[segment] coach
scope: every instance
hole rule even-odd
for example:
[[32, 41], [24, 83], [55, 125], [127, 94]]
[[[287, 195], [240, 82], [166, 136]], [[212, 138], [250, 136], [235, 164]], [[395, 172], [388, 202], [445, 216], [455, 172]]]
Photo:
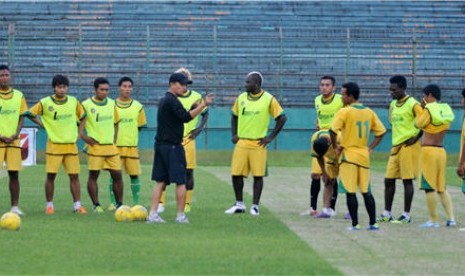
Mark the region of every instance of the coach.
[[158, 127], [155, 139], [155, 152], [152, 173], [152, 179], [157, 183], [153, 190], [150, 214], [146, 221], [150, 223], [163, 223], [164, 221], [159, 215], [157, 211], [161, 194], [165, 187], [171, 183], [176, 183], [176, 190], [177, 212], [176, 223], [188, 223], [188, 220], [184, 213], [186, 190], [185, 186], [186, 180], [186, 164], [185, 153], [182, 145], [183, 137], [183, 124], [190, 121], [202, 112], [204, 108], [213, 102], [213, 95], [209, 94], [193, 109], [187, 112], [177, 97], [182, 96], [187, 90], [188, 79], [183, 73], [175, 73], [170, 76], [169, 83], [169, 90], [159, 102], [157, 117], [157, 123]]

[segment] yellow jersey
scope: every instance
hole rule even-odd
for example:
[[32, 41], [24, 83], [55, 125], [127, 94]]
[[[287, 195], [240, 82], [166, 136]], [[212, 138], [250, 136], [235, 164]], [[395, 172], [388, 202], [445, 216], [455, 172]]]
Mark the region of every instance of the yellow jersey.
[[455, 117], [453, 111], [449, 105], [445, 103], [432, 102], [427, 104], [420, 115], [415, 120], [415, 126], [421, 129], [427, 133], [438, 133], [449, 129], [451, 123]]
[[116, 101], [116, 105], [120, 118], [116, 145], [119, 147], [125, 146], [126, 147], [137, 147], [138, 141], [139, 128], [146, 126], [147, 122], [145, 112], [143, 106], [139, 101], [132, 99], [128, 101], [122, 101], [118, 99]]
[[[18, 90], [12, 88], [6, 91], [0, 91], [0, 135], [7, 137], [10, 137], [16, 133], [18, 126], [20, 116], [24, 115], [27, 110], [27, 104], [24, 96], [22, 92]], [[19, 136], [12, 144], [6, 144], [0, 141], [0, 147], [20, 147], [20, 141]]]
[[407, 95], [403, 98], [399, 100], [393, 100], [390, 105], [389, 114], [389, 120], [392, 127], [392, 143], [393, 147], [401, 144], [407, 140], [413, 137], [417, 136], [420, 130], [415, 127], [415, 118], [421, 114], [422, 109], [420, 105], [416, 99]]
[[326, 101], [322, 95], [317, 96], [314, 101], [318, 124], [319, 129], [330, 129], [333, 120], [336, 113], [344, 106], [342, 101], [341, 94], [333, 94], [331, 98]]
[[375, 112], [369, 108], [360, 103], [355, 103], [338, 111], [331, 127], [331, 131], [335, 133], [341, 132], [341, 141], [342, 153], [340, 158], [340, 162], [349, 162], [364, 167], [370, 167], [369, 157], [368, 144], [371, 132], [376, 136], [382, 136], [386, 131], [386, 129]]
[[241, 139], [246, 139], [255, 140], [263, 138], [267, 135], [270, 115], [275, 119], [284, 112], [281, 106], [275, 98], [269, 93], [265, 91], [262, 91], [256, 95], [250, 93], [244, 92], [237, 97], [232, 109], [233, 115], [238, 117], [238, 137]]

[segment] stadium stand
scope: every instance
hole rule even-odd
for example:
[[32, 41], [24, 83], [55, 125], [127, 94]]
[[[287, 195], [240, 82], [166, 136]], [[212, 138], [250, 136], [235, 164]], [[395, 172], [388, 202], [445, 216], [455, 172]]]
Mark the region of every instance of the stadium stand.
[[273, 92], [285, 106], [310, 107], [316, 94], [319, 77], [324, 74], [335, 75], [340, 85], [345, 80], [357, 81], [365, 94], [364, 102], [377, 107], [385, 107], [388, 103], [386, 84], [389, 76], [398, 73], [408, 76], [409, 84], [417, 95], [428, 82], [436, 82], [444, 88], [444, 100], [457, 107], [461, 97], [454, 97], [465, 85], [465, 30], [465, 3], [457, 1], [343, 1], [339, 2], [279, 1], [44, 1], [26, 2], [0, 1], [0, 63], [10, 63], [15, 77], [15, 86], [28, 93], [28, 101], [32, 102], [50, 93], [50, 80], [55, 73], [65, 73], [69, 75], [74, 90], [82, 100], [90, 95], [93, 79], [98, 76], [108, 77], [114, 86], [122, 75], [132, 76], [137, 84], [135, 94], [145, 105], [154, 105], [166, 89], [167, 76], [178, 67], [186, 66], [194, 73], [195, 89], [217, 93], [216, 105], [228, 106], [242, 88], [245, 74], [258, 69], [265, 75], [265, 88]]

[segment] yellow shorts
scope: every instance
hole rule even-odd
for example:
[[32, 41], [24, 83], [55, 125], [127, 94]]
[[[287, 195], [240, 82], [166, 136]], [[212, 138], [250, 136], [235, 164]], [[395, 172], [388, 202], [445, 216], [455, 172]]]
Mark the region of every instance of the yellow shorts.
[[186, 168], [189, 169], [194, 169], [196, 166], [196, 142], [197, 141], [186, 138], [184, 138], [182, 143], [185, 151], [187, 165]]
[[122, 166], [127, 174], [132, 176], [135, 175], [140, 175], [141, 173], [140, 161], [139, 158], [127, 157], [120, 157], [122, 165]]
[[[328, 175], [331, 179], [334, 179], [338, 177], [339, 167], [336, 160], [329, 162], [328, 163], [329, 160], [325, 158], [325, 168]], [[317, 159], [318, 158], [312, 157], [312, 163], [311, 174], [317, 174], [321, 175], [322, 171]]]
[[121, 170], [122, 165], [121, 164], [121, 160], [119, 154], [115, 154], [117, 155], [107, 156], [99, 156], [89, 155], [88, 158], [88, 169], [92, 171], [103, 170], [101, 169], [110, 170]]
[[23, 168], [22, 167], [21, 148], [17, 147], [0, 147], [0, 168], [4, 167], [3, 166], [3, 162], [6, 162], [6, 167], [7, 171], [19, 171]]
[[80, 165], [79, 156], [76, 154], [66, 154], [58, 155], [46, 154], [46, 172], [49, 173], [54, 173], [54, 174], [58, 173], [61, 166], [63, 164], [66, 173], [69, 174], [79, 174], [80, 172]]
[[355, 193], [358, 187], [361, 193], [367, 193], [370, 189], [370, 169], [353, 164], [352, 163], [342, 162], [339, 166], [339, 182], [347, 193]]
[[325, 166], [325, 168], [329, 178], [334, 179], [336, 179], [338, 177], [339, 171], [339, 165], [336, 163], [327, 163], [326, 161]]
[[420, 172], [421, 174], [420, 189], [428, 189], [435, 190], [438, 192], [445, 192], [445, 185], [446, 175], [445, 177], [447, 156], [445, 149], [441, 147], [423, 146], [425, 147], [421, 147], [420, 162]]
[[391, 153], [388, 161], [385, 178], [393, 179], [414, 179], [418, 176], [419, 172], [419, 158], [421, 146], [419, 140], [415, 144], [408, 146], [402, 145], [391, 148]]
[[312, 157], [311, 170], [311, 174], [321, 174], [322, 172], [317, 159], [316, 157]]
[[261, 177], [265, 176], [266, 172], [267, 149], [262, 147], [246, 147], [247, 141], [243, 142], [239, 140], [234, 149], [232, 160], [231, 169], [231, 174], [234, 176], [243, 176], [247, 177], [250, 171], [253, 176]]

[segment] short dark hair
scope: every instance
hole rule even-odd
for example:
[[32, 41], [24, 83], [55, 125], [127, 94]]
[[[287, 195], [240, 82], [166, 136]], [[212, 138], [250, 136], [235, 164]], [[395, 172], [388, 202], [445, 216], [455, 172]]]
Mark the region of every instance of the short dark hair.
[[118, 83], [118, 86], [121, 86], [123, 82], [125, 82], [129, 81], [131, 84], [132, 85], [134, 84], [133, 80], [129, 77], [125, 76], [121, 78]]
[[405, 77], [401, 75], [395, 75], [391, 77], [389, 81], [390, 81], [391, 84], [397, 84], [398, 87], [402, 89], [406, 89], [407, 87], [407, 81]]
[[465, 89], [463, 89], [461, 93], [463, 95], [461, 96], [465, 98]]
[[441, 100], [441, 91], [439, 86], [435, 84], [429, 84], [431, 85], [427, 85], [423, 90], [423, 93], [426, 95], [431, 95], [437, 100]]
[[357, 100], [359, 99], [360, 91], [358, 84], [354, 82], [347, 82], [349, 83], [345, 83], [341, 86], [344, 88], [346, 88], [346, 94], [348, 95], [352, 95], [355, 100]]
[[313, 142], [313, 149], [318, 155], [319, 156], [324, 156], [324, 155], [327, 151], [329, 147], [329, 144], [327, 139], [323, 137], [320, 137]]
[[5, 70], [10, 71], [9, 67], [7, 65], [1, 64], [0, 66], [0, 70]]
[[332, 85], [335, 86], [336, 82], [335, 78], [332, 76], [326, 75], [322, 77], [321, 76], [320, 83], [322, 79], [323, 80], [331, 80]]
[[69, 86], [69, 79], [64, 75], [58, 74], [54, 76], [52, 80], [52, 87], [54, 88], [59, 85], [62, 85]]
[[99, 77], [95, 79], [94, 82], [94, 88], [96, 89], [98, 88], [100, 84], [108, 84], [109, 86], [109, 82], [106, 78], [102, 77]]

